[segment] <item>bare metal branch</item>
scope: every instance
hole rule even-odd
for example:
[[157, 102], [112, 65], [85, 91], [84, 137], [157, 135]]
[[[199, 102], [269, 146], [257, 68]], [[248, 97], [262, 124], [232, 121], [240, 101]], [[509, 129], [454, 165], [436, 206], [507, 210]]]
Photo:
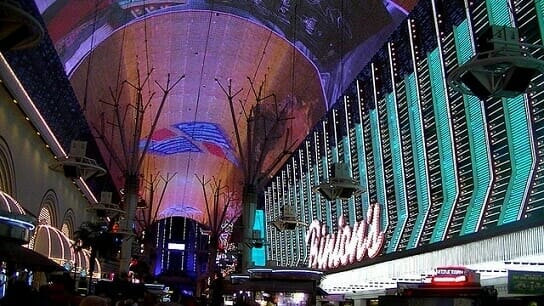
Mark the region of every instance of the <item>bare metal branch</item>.
[[[155, 115], [154, 120], [150, 129], [148, 136], [146, 137], [146, 141], [138, 162], [137, 167], [138, 171], [140, 169], [151, 142], [152, 136], [155, 130], [161, 114], [165, 103], [168, 97], [169, 93], [174, 87], [170, 87], [170, 74], [168, 74], [166, 90], [161, 88], [163, 91], [163, 95], [157, 112]], [[172, 86], [176, 86], [184, 77], [184, 75], [177, 79]]]
[[235, 96], [239, 94], [242, 90], [242, 89], [238, 90], [237, 92], [233, 94], [232, 91], [232, 79], [228, 80], [229, 84], [226, 90], [216, 77], [216, 79], [215, 80], [223, 91], [227, 97], [231, 113], [231, 115], [233, 122], [233, 127], [235, 132], [236, 140], [241, 161], [243, 162], [245, 159], [244, 154], [242, 148], [242, 144], [240, 134], [236, 120], [236, 116], [234, 111], [233, 100]]

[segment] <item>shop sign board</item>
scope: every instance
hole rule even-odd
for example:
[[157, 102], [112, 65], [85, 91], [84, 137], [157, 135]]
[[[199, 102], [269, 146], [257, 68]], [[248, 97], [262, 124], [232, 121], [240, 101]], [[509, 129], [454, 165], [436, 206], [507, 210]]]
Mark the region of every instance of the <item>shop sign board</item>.
[[542, 294], [544, 291], [544, 272], [536, 271], [526, 271], [508, 270], [508, 294]]

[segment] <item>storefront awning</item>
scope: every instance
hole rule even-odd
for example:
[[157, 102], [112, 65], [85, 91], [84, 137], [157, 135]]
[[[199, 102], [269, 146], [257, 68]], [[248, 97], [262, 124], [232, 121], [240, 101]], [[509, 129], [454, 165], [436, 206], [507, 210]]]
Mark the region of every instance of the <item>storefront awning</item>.
[[16, 264], [20, 268], [26, 268], [33, 271], [41, 271], [46, 272], [61, 271], [65, 270], [61, 266], [45, 256], [28, 248], [22, 246], [13, 241], [8, 240], [6, 241], [0, 241], [0, 261], [4, 261], [8, 263]]

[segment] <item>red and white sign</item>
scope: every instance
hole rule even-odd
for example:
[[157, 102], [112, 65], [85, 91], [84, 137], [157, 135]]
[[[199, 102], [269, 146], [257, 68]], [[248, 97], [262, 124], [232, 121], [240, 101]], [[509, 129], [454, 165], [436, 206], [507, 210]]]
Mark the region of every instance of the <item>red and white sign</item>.
[[366, 220], [362, 220], [355, 223], [351, 228], [343, 216], [339, 216], [337, 233], [327, 233], [327, 225], [323, 224], [318, 220], [314, 220], [310, 225], [306, 237], [306, 243], [310, 245], [309, 263], [309, 267], [323, 270], [332, 269], [362, 261], [366, 258], [373, 258], [378, 255], [382, 248], [384, 243], [384, 232], [380, 230], [381, 218], [380, 205], [376, 203], [369, 205]]
[[479, 283], [479, 274], [472, 270], [464, 267], [456, 266], [447, 266], [445, 267], [440, 267], [436, 268], [436, 274], [431, 278], [431, 283], [435, 285], [446, 285], [444, 286], [461, 285]]

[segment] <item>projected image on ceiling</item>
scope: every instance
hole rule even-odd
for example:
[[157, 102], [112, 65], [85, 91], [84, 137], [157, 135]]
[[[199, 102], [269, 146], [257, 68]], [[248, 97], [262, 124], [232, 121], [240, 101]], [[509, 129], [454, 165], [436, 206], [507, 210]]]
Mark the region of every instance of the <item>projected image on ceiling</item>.
[[[216, 124], [208, 122], [187, 122], [175, 124], [173, 128], [166, 128], [160, 129], [154, 132], [151, 138], [151, 142], [149, 152], [160, 155], [168, 155], [184, 153], [201, 153], [206, 152], [218, 157], [229, 161], [238, 166], [238, 162], [233, 152], [232, 147], [220, 126]], [[142, 148], [145, 144], [145, 140], [141, 140]]]

